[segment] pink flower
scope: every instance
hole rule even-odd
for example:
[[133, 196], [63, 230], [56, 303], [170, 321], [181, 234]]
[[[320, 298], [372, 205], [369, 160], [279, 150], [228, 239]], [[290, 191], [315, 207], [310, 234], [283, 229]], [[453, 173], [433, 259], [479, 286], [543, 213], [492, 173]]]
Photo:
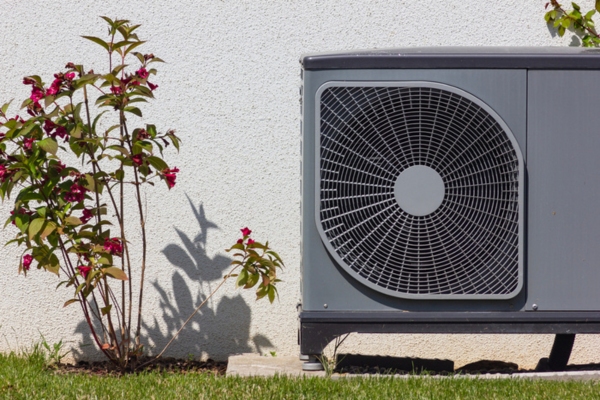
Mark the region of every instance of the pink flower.
[[149, 74], [147, 70], [143, 67], [140, 68], [140, 69], [136, 71], [136, 75], [143, 79], [144, 79], [148, 78]]
[[238, 239], [237, 242], [237, 244], [243, 244], [243, 239]]
[[53, 135], [51, 135], [54, 139], [57, 136], [63, 139], [64, 139], [65, 142], [68, 141], [68, 133], [65, 127], [58, 125], [57, 124], [56, 129]]
[[119, 238], [106, 238], [104, 242], [104, 250], [112, 254], [119, 256], [121, 255], [123, 250], [122, 245], [122, 244]]
[[75, 73], [73, 72], [69, 72], [64, 75], [65, 78], [70, 81], [74, 79], [75, 75]]
[[7, 180], [10, 176], [11, 174], [9, 170], [7, 169], [5, 165], [1, 165], [0, 163], [0, 181], [3, 182]]
[[256, 242], [253, 240], [254, 239], [249, 238], [247, 242], [247, 245], [251, 245], [252, 244]]
[[80, 219], [84, 224], [88, 222], [93, 216], [93, 214], [90, 209], [85, 208], [82, 213], [82, 215], [80, 218]]
[[31, 255], [27, 254], [28, 255], [23, 256], [22, 265], [24, 270], [27, 271], [30, 269], [30, 266], [32, 262], [33, 258]]
[[53, 82], [49, 88], [48, 88], [46, 93], [49, 95], [55, 95], [60, 92], [60, 87], [63, 81], [62, 79], [57, 77]]
[[44, 92], [39, 88], [34, 86], [33, 88], [32, 86], [32, 91], [30, 97], [31, 100], [35, 103], [39, 102], [44, 96]]
[[158, 85], [152, 84], [151, 82], [147, 82], [148, 85], [151, 90], [152, 91], [154, 91], [157, 87], [158, 89]]
[[23, 80], [23, 84], [26, 85], [35, 85], [37, 82], [33, 79], [29, 77], [24, 77]]
[[241, 231], [244, 237], [249, 236], [252, 232], [248, 227], [244, 227], [246, 228], [241, 229]]
[[58, 161], [56, 165], [55, 166], [56, 171], [60, 174], [66, 167], [61, 161]]
[[122, 93], [122, 88], [119, 86], [111, 86], [111, 88], [110, 89], [113, 94], [118, 95]]
[[72, 202], [80, 202], [84, 200], [87, 189], [84, 187], [75, 183], [73, 183], [70, 188], [68, 193], [66, 193], [64, 197], [65, 201]]
[[25, 138], [23, 141], [23, 148], [28, 151], [30, 151], [32, 150], [32, 146], [35, 141], [35, 138]]
[[162, 173], [166, 179], [169, 189], [175, 186], [176, 175], [179, 171], [180, 170], [176, 167], [172, 168], [174, 169], [169, 169], [167, 168], [162, 171]]
[[88, 274], [92, 269], [92, 267], [90, 266], [78, 266], [77, 268], [84, 279], [86, 279]]
[[143, 164], [143, 158], [142, 154], [137, 154], [133, 156], [132, 155], [132, 160], [135, 165], [140, 166]]
[[44, 122], [43, 127], [44, 131], [48, 134], [50, 134], [52, 130], [56, 127], [56, 125], [52, 120], [48, 119], [47, 118]]
[[148, 139], [149, 137], [149, 135], [145, 129], [140, 129], [137, 134], [137, 140], [141, 140]]

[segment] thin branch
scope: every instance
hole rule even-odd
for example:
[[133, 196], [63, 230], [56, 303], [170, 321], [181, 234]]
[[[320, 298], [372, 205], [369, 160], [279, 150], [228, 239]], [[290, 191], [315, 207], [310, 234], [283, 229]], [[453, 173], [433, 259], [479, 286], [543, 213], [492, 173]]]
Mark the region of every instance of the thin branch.
[[232, 274], [239, 266], [236, 265], [223, 279], [219, 285], [209, 294], [207, 298], [202, 301], [200, 305], [198, 305], [192, 313], [186, 320], [176, 333], [172, 337], [169, 341], [163, 348], [160, 353], [150, 360], [138, 366], [139, 369], [155, 361], [162, 356], [172, 343], [176, 339], [180, 333], [187, 325], [205, 303], [212, 298], [212, 297], [218, 290], [232, 275]]

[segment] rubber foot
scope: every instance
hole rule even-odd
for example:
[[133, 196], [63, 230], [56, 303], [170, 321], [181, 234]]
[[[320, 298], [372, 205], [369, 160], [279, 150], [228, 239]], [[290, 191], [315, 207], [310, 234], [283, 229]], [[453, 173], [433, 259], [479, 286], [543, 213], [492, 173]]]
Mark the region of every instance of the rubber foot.
[[302, 366], [302, 370], [305, 371], [320, 371], [325, 370], [320, 362], [304, 362]]

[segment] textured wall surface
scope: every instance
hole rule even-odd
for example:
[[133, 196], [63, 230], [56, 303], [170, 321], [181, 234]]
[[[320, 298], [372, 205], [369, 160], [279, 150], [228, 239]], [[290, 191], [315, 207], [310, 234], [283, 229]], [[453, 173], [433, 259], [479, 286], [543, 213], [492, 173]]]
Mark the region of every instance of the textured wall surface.
[[[170, 355], [224, 358], [233, 353], [274, 351], [285, 356], [298, 353], [296, 307], [299, 296], [299, 137], [298, 88], [300, 83], [298, 58], [302, 53], [353, 49], [419, 46], [567, 46], [572, 38], [555, 38], [543, 22], [544, 0], [489, 2], [475, 0], [421, 1], [319, 1], [215, 0], [147, 1], [3, 2], [0, 29], [0, 101], [27, 98], [29, 90], [20, 83], [23, 76], [36, 73], [47, 82], [70, 61], [99, 69], [105, 61], [98, 48], [78, 35], [104, 35], [105, 27], [99, 15], [129, 19], [142, 25], [138, 34], [149, 41], [142, 49], [168, 61], [158, 67], [156, 100], [144, 108], [145, 121], [164, 129], [175, 128], [184, 142], [180, 154], [168, 153], [167, 162], [181, 169], [175, 189], [168, 191], [163, 186], [147, 191], [150, 262], [146, 306], [149, 311], [145, 323], [149, 343], [156, 348], [163, 344], [199, 302], [220, 280], [229, 259], [223, 250], [238, 238], [240, 227], [249, 226], [257, 239], [270, 241], [287, 263], [278, 301], [272, 307], [266, 302], [255, 302], [253, 293], [236, 291], [232, 283], [204, 309], [171, 349]], [[56, 289], [57, 277], [35, 270], [26, 277], [16, 275], [21, 250], [10, 247], [0, 249], [0, 352], [29, 347], [43, 335], [49, 343], [63, 340], [73, 347], [75, 357], [89, 357], [93, 350], [78, 307], [61, 308], [71, 291]], [[353, 335], [345, 344], [344, 351], [407, 356], [451, 358], [459, 365], [484, 358], [514, 361], [525, 367], [534, 365], [551, 347], [552, 336]], [[572, 362], [599, 362], [600, 340], [591, 336], [578, 338]], [[0, 231], [0, 241], [5, 242], [15, 234], [12, 226]], [[12, 206], [7, 201], [0, 208], [3, 222]]]

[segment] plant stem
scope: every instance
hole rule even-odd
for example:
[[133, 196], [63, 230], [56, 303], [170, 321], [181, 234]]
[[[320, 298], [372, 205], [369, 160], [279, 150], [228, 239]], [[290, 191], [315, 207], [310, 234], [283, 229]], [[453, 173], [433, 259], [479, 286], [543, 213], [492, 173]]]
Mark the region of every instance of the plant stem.
[[[142, 259], [139, 294], [137, 319], [137, 324], [135, 336], [136, 346], [140, 346], [140, 336], [142, 316], [143, 298], [143, 292], [145, 279], [145, 275], [147, 251], [147, 243], [144, 214], [141, 199], [139, 176], [137, 168], [133, 168], [135, 182], [135, 186], [142, 235]], [[125, 138], [129, 148], [130, 153], [133, 153], [131, 139], [127, 127], [123, 110], [121, 110], [121, 119], [123, 128], [125, 132]]]
[[[112, 317], [110, 309], [111, 304], [109, 294], [109, 287], [106, 276], [104, 275], [103, 280], [105, 294], [103, 297], [104, 303], [108, 310], [106, 314], [112, 345], [116, 348], [119, 355], [122, 353], [115, 329], [112, 321]], [[93, 135], [92, 129], [91, 116], [89, 106], [89, 101], [86, 87], [84, 84], [83, 89], [87, 123], [89, 131], [89, 136]], [[97, 161], [94, 153], [90, 147], [89, 143], [86, 143], [86, 148], [92, 165], [93, 177], [95, 183], [97, 172]], [[94, 191], [97, 211], [96, 216], [97, 224], [100, 220], [99, 212], [100, 208], [100, 202], [98, 190], [94, 182]], [[100, 236], [102, 236], [102, 226], [100, 226]]]

